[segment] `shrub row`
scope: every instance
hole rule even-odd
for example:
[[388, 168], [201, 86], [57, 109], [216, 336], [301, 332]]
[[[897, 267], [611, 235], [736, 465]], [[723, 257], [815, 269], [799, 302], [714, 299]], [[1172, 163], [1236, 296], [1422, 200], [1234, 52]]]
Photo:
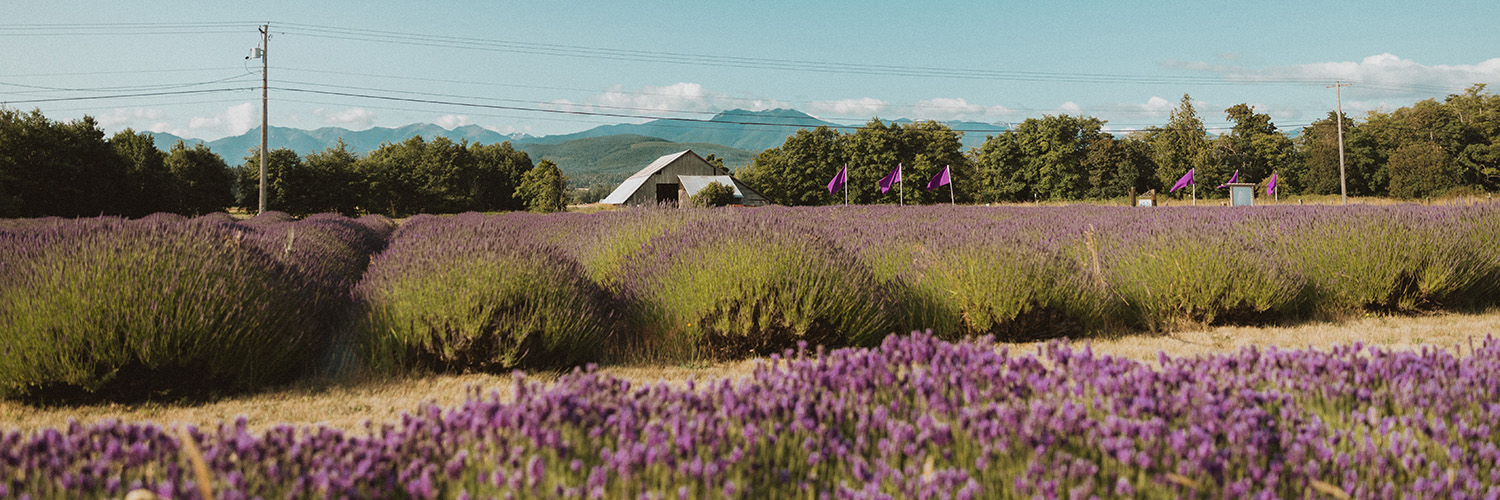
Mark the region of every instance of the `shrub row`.
[[238, 223], [221, 214], [193, 219], [162, 215], [140, 219], [0, 221], [0, 348], [9, 351], [0, 367], [6, 395], [20, 395], [59, 385], [94, 391], [148, 374], [202, 373], [187, 379], [241, 388], [285, 377], [310, 364], [329, 364], [307, 353], [338, 352], [376, 370], [503, 370], [521, 366], [566, 365], [593, 359], [673, 361], [736, 357], [778, 351], [802, 341], [829, 346], [872, 346], [890, 332], [932, 328], [946, 339], [985, 334], [1013, 340], [1117, 330], [1159, 330], [1200, 323], [1258, 323], [1369, 311], [1407, 312], [1493, 305], [1500, 292], [1500, 205], [1460, 207], [1182, 207], [1147, 209], [1115, 207], [1007, 208], [937, 206], [633, 210], [597, 214], [416, 216], [394, 231], [385, 219], [316, 216], [298, 220], [272, 212]]
[[99, 393], [114, 398], [148, 397], [167, 391], [187, 393], [239, 390], [290, 379], [304, 372], [350, 308], [347, 291], [364, 264], [357, 262], [379, 246], [392, 224], [382, 218], [312, 220], [261, 225], [236, 223], [218, 215], [189, 219], [173, 215], [158, 215], [136, 220], [102, 218], [6, 224], [0, 231], [0, 353], [0, 397], [84, 399]]
[[[1243, 349], [1234, 353], [1178, 358], [1162, 356], [1154, 365], [1053, 344], [1030, 353], [1007, 353], [986, 341], [947, 343], [925, 334], [889, 335], [878, 348], [789, 352], [760, 365], [743, 379], [680, 388], [664, 383], [639, 387], [601, 372], [577, 371], [545, 384], [517, 375], [512, 398], [474, 396], [454, 409], [431, 406], [360, 432], [285, 426], [253, 433], [243, 419], [198, 430], [112, 422], [32, 433], [0, 433], [0, 494], [25, 498], [118, 498], [139, 487], [167, 498], [196, 499], [202, 487], [221, 498], [546, 498], [936, 498], [969, 499], [1092, 498], [1276, 498], [1447, 499], [1500, 497], [1500, 437], [1493, 427], [1500, 393], [1500, 341], [1489, 338], [1463, 356], [1444, 351], [1400, 352], [1355, 345], [1326, 350]], [[187, 438], [201, 451], [204, 476], [186, 466]]]

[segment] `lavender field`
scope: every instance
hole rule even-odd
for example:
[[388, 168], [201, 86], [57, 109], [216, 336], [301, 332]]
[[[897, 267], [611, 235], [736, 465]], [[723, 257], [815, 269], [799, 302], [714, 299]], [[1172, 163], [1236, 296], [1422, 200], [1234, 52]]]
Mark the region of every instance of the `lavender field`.
[[501, 371], [519, 367], [565, 367], [584, 362], [676, 362], [766, 355], [806, 342], [830, 347], [875, 346], [890, 333], [929, 330], [947, 341], [988, 334], [1010, 341], [1178, 328], [1198, 324], [1262, 324], [1371, 312], [1419, 312], [1495, 305], [1500, 289], [1500, 205], [1467, 206], [1180, 207], [1145, 210], [1121, 207], [851, 207], [620, 211], [595, 214], [417, 216], [397, 228], [385, 218], [320, 215], [298, 221], [277, 212], [238, 222], [224, 216], [22, 220], [0, 221], [0, 341], [8, 355], [0, 359], [0, 396], [42, 398], [132, 392], [149, 396], [171, 388], [150, 385], [192, 381], [227, 390], [256, 387], [312, 372]]
[[771, 356], [751, 378], [684, 387], [636, 387], [588, 368], [547, 387], [518, 378], [514, 402], [476, 394], [461, 408], [426, 408], [395, 423], [373, 422], [365, 433], [288, 426], [255, 436], [241, 423], [189, 431], [210, 468], [207, 477], [194, 474], [178, 430], [124, 422], [0, 436], [0, 498], [117, 497], [139, 487], [173, 498], [199, 498], [201, 476], [219, 498], [1030, 498], [1325, 497], [1499, 498], [1500, 341], [1484, 339], [1462, 356], [1432, 349], [1408, 354], [1352, 345], [1328, 351], [1243, 350], [1230, 355], [1160, 359], [1158, 365], [1102, 356], [1059, 342], [1036, 354], [997, 353], [992, 342], [1164, 330], [1199, 324], [1264, 324], [1368, 312], [1412, 313], [1494, 306], [1500, 292], [1500, 205], [1457, 206], [1190, 208], [851, 207], [625, 211], [594, 214], [417, 216], [398, 226], [384, 218], [267, 214], [240, 222], [226, 216], [0, 220], [0, 397], [43, 403], [216, 396], [318, 375], [557, 369], [587, 363], [670, 363]]
[[209, 429], [185, 429], [205, 464], [206, 474], [196, 475], [179, 432], [149, 424], [114, 423], [0, 436], [0, 496], [27, 498], [117, 497], [140, 487], [170, 498], [200, 498], [201, 477], [217, 498], [1444, 498], [1500, 497], [1500, 438], [1493, 423], [1500, 413], [1500, 342], [1489, 338], [1463, 357], [1436, 350], [1400, 353], [1352, 345], [1327, 352], [1245, 349], [1233, 354], [1189, 359], [1161, 358], [1158, 367], [1053, 343], [1035, 355], [995, 351], [988, 339], [950, 344], [928, 334], [890, 335], [877, 348], [789, 352], [769, 358], [749, 378], [680, 388], [663, 385], [637, 386], [585, 368], [544, 387], [517, 374], [516, 399], [507, 403], [477, 394], [458, 408], [427, 407], [396, 422], [370, 425], [366, 432], [283, 427], [252, 435], [241, 421]]

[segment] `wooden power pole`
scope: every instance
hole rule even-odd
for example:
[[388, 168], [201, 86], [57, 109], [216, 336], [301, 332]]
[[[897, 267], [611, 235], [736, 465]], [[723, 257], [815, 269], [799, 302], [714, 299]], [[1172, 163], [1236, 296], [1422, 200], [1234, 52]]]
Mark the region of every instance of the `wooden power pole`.
[[259, 213], [264, 213], [267, 209], [267, 163], [268, 153], [267, 149], [268, 137], [268, 69], [267, 54], [269, 35], [269, 23], [259, 28], [262, 35], [260, 55], [263, 64], [262, 107], [262, 126], [260, 132], [260, 157], [259, 180]]
[[1343, 118], [1341, 104], [1341, 88], [1349, 86], [1352, 84], [1343, 84], [1338, 80], [1334, 85], [1325, 88], [1336, 88], [1337, 109], [1338, 143], [1339, 151], [1341, 194], [1342, 204], [1347, 204], [1347, 188], [1345, 167], [1344, 144], [1342, 122]]

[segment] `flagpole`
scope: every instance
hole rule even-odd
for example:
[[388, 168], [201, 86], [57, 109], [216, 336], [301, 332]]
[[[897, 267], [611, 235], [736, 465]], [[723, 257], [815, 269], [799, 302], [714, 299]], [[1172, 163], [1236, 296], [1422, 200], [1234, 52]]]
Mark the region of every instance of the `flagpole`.
[[1192, 201], [1192, 205], [1196, 206], [1196, 182], [1193, 182]]
[[845, 194], [844, 199], [844, 205], [847, 206], [848, 202], [847, 172], [848, 164], [846, 163], [843, 170], [843, 174], [845, 178], [845, 185], [843, 186]]
[[954, 195], [952, 178], [951, 171], [951, 165], [945, 166], [945, 170], [948, 174], [948, 184], [950, 188], [950, 202], [952, 205], [956, 205], [956, 199]]
[[898, 206], [904, 206], [904, 181], [902, 164], [898, 164], [898, 171], [897, 175], [898, 189]]

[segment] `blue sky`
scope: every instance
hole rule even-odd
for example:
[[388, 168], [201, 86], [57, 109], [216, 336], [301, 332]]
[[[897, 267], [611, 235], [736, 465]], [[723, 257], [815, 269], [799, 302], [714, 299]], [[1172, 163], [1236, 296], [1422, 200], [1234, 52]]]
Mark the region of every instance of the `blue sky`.
[[1500, 3], [1494, 2], [1127, 2], [640, 1], [630, 2], [300, 2], [73, 2], [8, 0], [0, 27], [0, 101], [23, 110], [39, 108], [53, 120], [93, 115], [109, 133], [128, 127], [207, 139], [242, 133], [260, 123], [259, 61], [244, 59], [259, 42], [258, 23], [270, 22], [271, 122], [273, 126], [364, 128], [426, 122], [452, 127], [471, 123], [505, 133], [554, 134], [655, 117], [706, 118], [723, 109], [795, 108], [838, 123], [862, 123], [873, 117], [1008, 122], [1061, 113], [1100, 117], [1111, 130], [1126, 131], [1162, 124], [1185, 93], [1211, 128], [1225, 125], [1222, 109], [1248, 102], [1284, 128], [1301, 127], [1333, 110], [1335, 79], [1355, 83], [1343, 91], [1345, 112], [1353, 116], [1458, 92], [1472, 84], [1500, 82]]

